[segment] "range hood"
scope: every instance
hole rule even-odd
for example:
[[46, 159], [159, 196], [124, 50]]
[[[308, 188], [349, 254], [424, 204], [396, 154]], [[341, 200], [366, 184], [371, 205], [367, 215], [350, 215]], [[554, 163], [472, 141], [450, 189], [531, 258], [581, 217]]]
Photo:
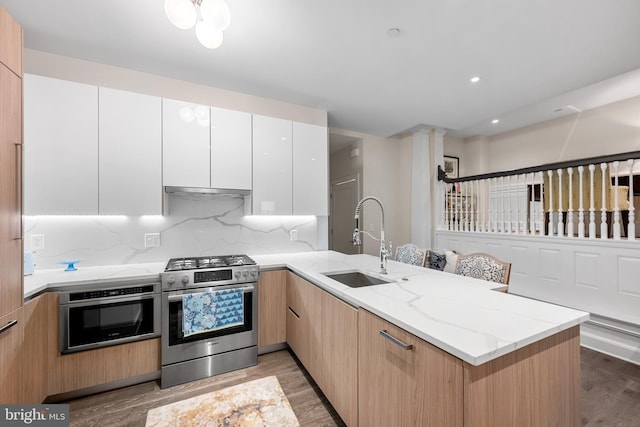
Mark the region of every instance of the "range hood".
[[232, 189], [216, 188], [194, 187], [186, 187], [168, 186], [164, 187], [166, 193], [171, 194], [190, 194], [213, 195], [241, 196], [245, 196], [249, 195], [252, 191], [245, 189]]

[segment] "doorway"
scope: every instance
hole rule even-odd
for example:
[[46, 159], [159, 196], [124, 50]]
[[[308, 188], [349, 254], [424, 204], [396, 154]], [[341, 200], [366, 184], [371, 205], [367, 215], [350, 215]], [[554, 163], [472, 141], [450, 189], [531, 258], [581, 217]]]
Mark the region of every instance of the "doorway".
[[352, 240], [352, 236], [354, 228], [354, 214], [356, 206], [360, 198], [360, 178], [359, 174], [355, 174], [337, 179], [331, 182], [330, 205], [330, 232], [329, 241], [330, 249], [347, 254], [357, 254], [361, 253], [362, 247], [353, 245]]

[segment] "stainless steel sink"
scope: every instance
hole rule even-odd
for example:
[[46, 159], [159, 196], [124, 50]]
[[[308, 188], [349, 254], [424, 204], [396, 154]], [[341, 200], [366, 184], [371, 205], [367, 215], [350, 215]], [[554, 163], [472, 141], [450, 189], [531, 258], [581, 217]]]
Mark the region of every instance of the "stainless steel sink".
[[391, 281], [382, 279], [362, 273], [358, 271], [351, 271], [353, 272], [329, 273], [324, 273], [325, 276], [344, 284], [350, 287], [355, 288], [387, 283], [391, 283]]

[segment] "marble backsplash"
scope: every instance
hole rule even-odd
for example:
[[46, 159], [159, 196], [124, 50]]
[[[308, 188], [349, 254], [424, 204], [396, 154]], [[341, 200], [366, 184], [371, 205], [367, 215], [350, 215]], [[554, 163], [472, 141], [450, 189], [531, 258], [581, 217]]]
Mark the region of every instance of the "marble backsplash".
[[[72, 259], [80, 259], [78, 267], [153, 262], [163, 262], [173, 257], [215, 255], [238, 253], [260, 254], [296, 252], [326, 249], [325, 245], [326, 221], [314, 216], [248, 216], [244, 214], [244, 201], [243, 197], [187, 195], [170, 195], [165, 198], [165, 216], [24, 216], [24, 251], [31, 250], [31, 235], [44, 235], [45, 249], [34, 251], [36, 270], [62, 268], [58, 261]], [[144, 233], [160, 233], [160, 247], [145, 247]], [[290, 241], [290, 230], [297, 230], [297, 241]]]

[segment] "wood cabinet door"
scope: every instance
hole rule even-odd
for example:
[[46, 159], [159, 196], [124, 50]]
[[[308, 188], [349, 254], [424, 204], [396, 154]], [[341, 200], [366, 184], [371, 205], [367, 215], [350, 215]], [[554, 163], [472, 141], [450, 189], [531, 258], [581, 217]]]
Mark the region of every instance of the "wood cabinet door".
[[351, 427], [358, 426], [358, 384], [357, 379], [358, 373], [357, 310], [328, 293], [323, 291], [322, 308], [322, 356], [324, 380], [323, 381], [323, 390], [329, 401], [345, 423]]
[[54, 294], [46, 293], [25, 303], [23, 309], [23, 329], [24, 333], [21, 362], [23, 367], [22, 374], [22, 402], [30, 404], [40, 404], [47, 396], [48, 363], [50, 353], [48, 349], [48, 338], [49, 306]]
[[101, 87], [99, 93], [99, 214], [122, 215], [162, 215], [162, 111], [161, 98], [141, 94]]
[[252, 190], [252, 117], [250, 113], [211, 107], [211, 187], [215, 188]]
[[293, 215], [307, 215], [328, 216], [329, 189], [328, 168], [328, 132], [326, 127], [297, 122], [293, 122], [292, 146], [293, 172], [292, 187], [293, 209]]
[[210, 188], [210, 107], [171, 99], [163, 99], [163, 186], [170, 186]]
[[253, 175], [252, 208], [254, 214], [292, 215], [292, 121], [257, 115], [253, 115]]
[[22, 370], [21, 353], [22, 338], [23, 334], [22, 313], [22, 309], [18, 309], [0, 318], [0, 354], [0, 402], [3, 404], [14, 404], [21, 403], [21, 374]]
[[286, 330], [287, 320], [286, 287], [287, 274], [286, 270], [261, 272], [258, 283], [258, 347], [264, 347], [276, 344], [287, 342]]
[[[287, 341], [307, 370], [319, 386], [323, 389], [322, 332], [322, 307], [323, 291], [295, 274], [289, 272], [287, 278]], [[291, 337], [292, 342], [288, 342]]]
[[359, 424], [365, 426], [430, 426], [434, 427], [463, 426], [463, 367], [461, 361], [361, 308], [358, 313], [358, 378]]
[[22, 282], [23, 278], [22, 213], [22, 105], [22, 80], [6, 67], [0, 64], [0, 264], [0, 316], [13, 311], [22, 306], [23, 296]]
[[0, 7], [0, 28], [2, 32], [0, 35], [0, 62], [10, 69], [18, 76], [22, 76], [22, 58], [23, 36], [22, 29], [18, 23], [14, 20], [4, 8]]
[[33, 75], [24, 74], [24, 196], [24, 209], [26, 215], [50, 214], [79, 214], [98, 215], [98, 87], [91, 85]]

